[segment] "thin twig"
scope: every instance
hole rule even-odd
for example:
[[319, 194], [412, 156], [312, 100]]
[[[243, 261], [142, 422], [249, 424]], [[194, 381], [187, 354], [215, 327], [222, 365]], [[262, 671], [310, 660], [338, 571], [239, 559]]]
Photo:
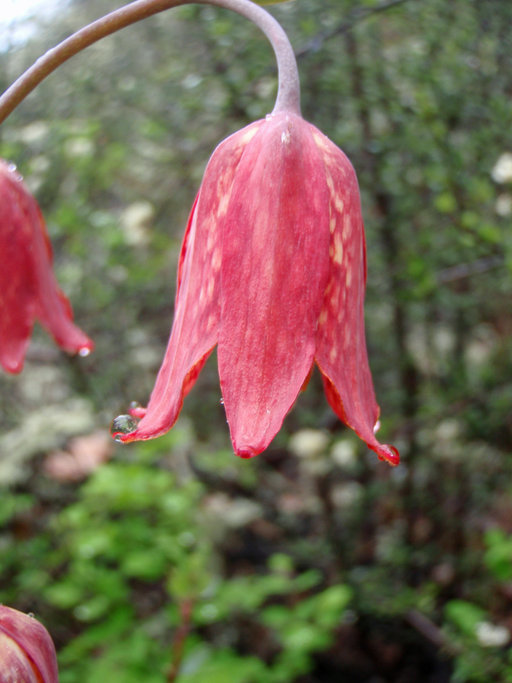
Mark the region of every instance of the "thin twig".
[[503, 255], [494, 255], [481, 258], [469, 263], [457, 264], [453, 266], [447, 267], [441, 270], [437, 274], [437, 279], [440, 284], [452, 282], [469, 277], [473, 275], [483, 273], [488, 271], [505, 265], [505, 260]]
[[374, 15], [394, 8], [411, 0], [389, 0], [389, 1], [370, 7], [363, 7], [355, 8], [350, 14], [348, 19], [344, 19], [340, 25], [333, 29], [320, 32], [299, 50], [295, 54], [297, 59], [302, 58], [311, 52], [317, 52], [321, 47], [325, 41], [350, 30], [358, 23], [369, 18]]
[[411, 608], [404, 616], [405, 621], [436, 647], [453, 657], [462, 654], [459, 648], [450, 641], [439, 627], [427, 617], [417, 610]]

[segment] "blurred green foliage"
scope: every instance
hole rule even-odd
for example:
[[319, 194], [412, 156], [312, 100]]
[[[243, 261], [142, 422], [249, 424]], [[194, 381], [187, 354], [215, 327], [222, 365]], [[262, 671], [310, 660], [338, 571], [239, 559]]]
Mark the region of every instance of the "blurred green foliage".
[[[248, 21], [217, 8], [189, 6], [153, 17], [95, 45], [50, 76], [0, 128], [0, 155], [16, 162], [43, 208], [54, 248], [59, 281], [73, 303], [77, 323], [96, 340], [96, 352], [86, 359], [68, 359], [38, 330], [21, 377], [1, 377], [0, 494], [0, 601], [39, 615], [57, 642], [63, 683], [102, 681], [315, 683], [384, 681], [429, 683], [511, 681], [512, 588], [512, 318], [510, 313], [512, 248], [511, 2], [462, 0], [298, 0], [269, 7], [288, 32], [299, 58], [305, 116], [345, 150], [359, 173], [368, 244], [367, 338], [377, 394], [382, 410], [382, 440], [398, 445], [404, 463], [394, 471], [377, 461], [332, 415], [315, 374], [268, 451], [252, 461], [237, 461], [231, 453], [214, 360], [207, 363], [172, 433], [156, 441], [106, 451], [91, 467], [69, 439], [101, 430], [134, 399], [146, 402], [162, 357], [170, 327], [179, 242], [206, 162], [217, 141], [272, 109], [276, 80], [271, 49]], [[0, 54], [0, 83], [7, 85], [40, 54], [75, 29], [116, 6], [107, 0], [75, 0], [25, 44], [14, 44]], [[98, 446], [91, 440], [85, 454], [94, 460]]]

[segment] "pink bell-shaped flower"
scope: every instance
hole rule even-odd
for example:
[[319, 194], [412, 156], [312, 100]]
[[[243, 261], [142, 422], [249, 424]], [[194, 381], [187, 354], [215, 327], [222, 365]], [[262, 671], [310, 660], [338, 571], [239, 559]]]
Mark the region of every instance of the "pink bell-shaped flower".
[[366, 278], [365, 242], [357, 177], [345, 154], [316, 128], [294, 112], [278, 111], [230, 136], [217, 147], [208, 164], [188, 222], [180, 257], [174, 321], [167, 350], [147, 408], [131, 411], [141, 421], [128, 432], [113, 425], [113, 433], [124, 442], [154, 438], [169, 430], [178, 418], [184, 396], [189, 392], [210, 353], [217, 344], [221, 391], [234, 449], [240, 457], [253, 457], [265, 449], [277, 433], [316, 362], [321, 372], [327, 398], [335, 413], [382, 459], [395, 466], [400, 461], [396, 448], [379, 443], [374, 435], [379, 415], [367, 358], [363, 308]]
[[0, 605], [0, 683], [58, 683], [58, 673], [55, 649], [51, 638], [44, 626], [33, 617], [6, 606]]
[[4, 263], [0, 271], [0, 363], [6, 371], [16, 373], [21, 371], [33, 326], [36, 319], [50, 332], [59, 346], [68, 352], [86, 355], [93, 349], [93, 343], [72, 321], [73, 317], [71, 307], [68, 300], [59, 288], [52, 270], [52, 252], [41, 211], [14, 166], [0, 160], [0, 250]]

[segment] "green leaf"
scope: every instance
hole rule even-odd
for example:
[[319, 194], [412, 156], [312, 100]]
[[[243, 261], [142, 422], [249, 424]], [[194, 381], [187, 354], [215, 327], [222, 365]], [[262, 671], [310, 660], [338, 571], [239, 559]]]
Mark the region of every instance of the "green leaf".
[[485, 540], [487, 547], [484, 557], [485, 564], [498, 580], [507, 581], [512, 578], [512, 537], [508, 536], [500, 529], [492, 529], [487, 532], [485, 536]]
[[486, 619], [487, 615], [485, 611], [480, 607], [469, 602], [461, 600], [452, 600], [446, 605], [445, 612], [446, 618], [450, 621], [463, 633], [471, 637], [475, 637], [476, 628], [478, 624]]

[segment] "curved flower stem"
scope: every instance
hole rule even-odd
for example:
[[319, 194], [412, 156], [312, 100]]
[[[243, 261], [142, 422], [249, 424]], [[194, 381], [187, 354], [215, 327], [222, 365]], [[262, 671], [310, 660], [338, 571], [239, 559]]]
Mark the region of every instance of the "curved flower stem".
[[214, 5], [234, 11], [255, 23], [265, 34], [272, 46], [277, 59], [279, 85], [274, 111], [288, 110], [300, 114], [300, 87], [297, 66], [292, 47], [282, 27], [267, 11], [249, 0], [137, 0], [112, 12], [84, 27], [45, 53], [7, 89], [0, 98], [0, 125], [34, 88], [63, 63], [97, 41], [123, 28], [167, 9], [193, 3]]

